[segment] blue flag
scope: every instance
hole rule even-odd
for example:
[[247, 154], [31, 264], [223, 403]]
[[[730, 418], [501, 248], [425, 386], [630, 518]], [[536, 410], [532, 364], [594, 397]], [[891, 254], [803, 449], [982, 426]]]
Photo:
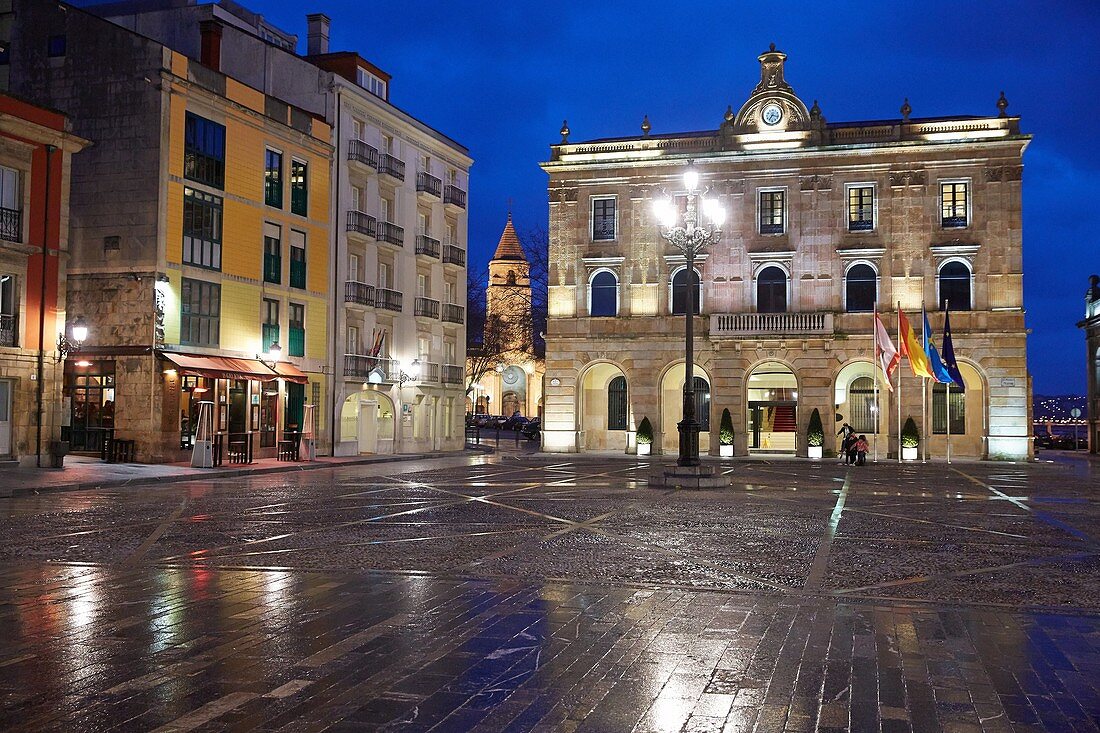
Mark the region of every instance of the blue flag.
[[963, 379], [958, 367], [954, 351], [950, 323], [950, 317], [949, 310], [945, 310], [945, 315], [943, 337], [943, 363], [954, 384], [962, 391], [965, 387]]
[[924, 338], [925, 350], [929, 358], [933, 375], [936, 381], [940, 383], [953, 383], [954, 379], [941, 358], [934, 344], [931, 328], [926, 313], [924, 315]]

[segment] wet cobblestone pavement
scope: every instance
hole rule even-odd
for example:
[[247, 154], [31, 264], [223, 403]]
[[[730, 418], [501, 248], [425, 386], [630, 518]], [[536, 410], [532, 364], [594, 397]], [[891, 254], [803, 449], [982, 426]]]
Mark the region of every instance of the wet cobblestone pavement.
[[0, 500], [4, 531], [0, 543], [0, 730], [331, 731], [373, 730], [498, 731], [1100, 731], [1100, 559], [1096, 463], [839, 466], [831, 463], [751, 462], [734, 465], [735, 487], [721, 492], [656, 491], [639, 484], [649, 467], [624, 458], [470, 457]]

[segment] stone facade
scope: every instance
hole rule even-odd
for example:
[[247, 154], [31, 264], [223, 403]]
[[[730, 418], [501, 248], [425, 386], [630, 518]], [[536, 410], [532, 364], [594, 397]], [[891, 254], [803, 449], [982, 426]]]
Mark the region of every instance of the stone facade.
[[1085, 331], [1086, 347], [1087, 418], [1089, 449], [1091, 453], [1100, 453], [1100, 276], [1092, 275], [1089, 280], [1089, 287], [1086, 292], [1085, 301], [1085, 319], [1076, 324]]
[[[715, 433], [702, 435], [701, 446], [717, 454], [717, 421], [723, 407], [735, 415], [736, 453], [776, 451], [806, 455], [805, 432], [812, 409], [847, 420], [862, 410], [862, 426], [883, 455], [897, 453], [897, 407], [921, 423], [922, 443], [933, 457], [946, 454], [950, 421], [952, 454], [995, 459], [1031, 456], [1030, 407], [1022, 297], [1021, 157], [1030, 137], [1019, 132], [1019, 118], [1007, 116], [1003, 96], [996, 117], [910, 119], [907, 103], [901, 119], [846, 124], [826, 122], [817, 103], [807, 109], [784, 79], [785, 55], [773, 49], [761, 55], [761, 81], [737, 114], [730, 108], [717, 132], [657, 135], [646, 120], [642, 136], [570, 143], [567, 125], [548, 162], [550, 210], [550, 293], [544, 450], [634, 450], [634, 431], [644, 415], [654, 424], [654, 452], [675, 452], [683, 382], [684, 316], [688, 280], [682, 257], [661, 238], [652, 211], [653, 200], [682, 193], [681, 175], [692, 162], [708, 195], [728, 213], [721, 239], [699, 262], [701, 313], [696, 319], [696, 377], [705, 380]], [[965, 396], [928, 389], [933, 410], [921, 410], [926, 387], [903, 366], [901, 389], [891, 394], [873, 367], [872, 306], [879, 311], [896, 344], [898, 303], [918, 329], [923, 304], [938, 340], [944, 317], [941, 294], [970, 301], [950, 304], [954, 346], [967, 387]], [[616, 276], [617, 313], [611, 317], [590, 316], [593, 276], [606, 269]], [[616, 377], [625, 377], [626, 419], [614, 430], [610, 389], [624, 389]], [[878, 400], [861, 392], [877, 381]]]

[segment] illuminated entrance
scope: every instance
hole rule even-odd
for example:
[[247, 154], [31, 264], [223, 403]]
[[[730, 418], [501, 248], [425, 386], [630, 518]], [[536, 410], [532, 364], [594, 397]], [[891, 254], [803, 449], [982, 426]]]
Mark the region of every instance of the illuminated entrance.
[[765, 362], [754, 369], [747, 379], [747, 431], [750, 453], [768, 453], [794, 454], [796, 449], [797, 427], [797, 381], [793, 372], [787, 365], [779, 362]]

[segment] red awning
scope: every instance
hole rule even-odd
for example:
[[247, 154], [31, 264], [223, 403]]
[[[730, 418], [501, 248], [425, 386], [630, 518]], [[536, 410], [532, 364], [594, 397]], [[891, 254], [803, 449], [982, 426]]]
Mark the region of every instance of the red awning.
[[287, 362], [276, 362], [274, 365], [275, 372], [281, 377], [288, 381], [303, 384], [308, 384], [308, 376], [292, 364]]
[[160, 352], [163, 357], [177, 366], [183, 374], [219, 379], [243, 379], [269, 381], [279, 376], [270, 368], [258, 360], [216, 356], [185, 354], [173, 352]]

